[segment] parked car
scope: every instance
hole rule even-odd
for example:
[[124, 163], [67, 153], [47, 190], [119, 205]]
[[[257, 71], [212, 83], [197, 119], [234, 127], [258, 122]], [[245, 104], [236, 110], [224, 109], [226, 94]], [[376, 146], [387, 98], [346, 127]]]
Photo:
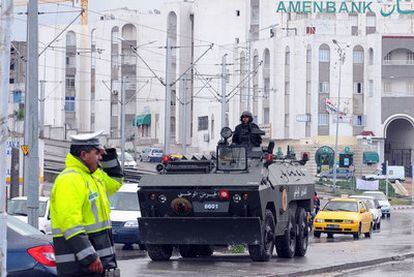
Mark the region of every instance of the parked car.
[[381, 220], [382, 216], [381, 207], [378, 201], [378, 200], [371, 196], [361, 195], [351, 195], [349, 198], [359, 199], [364, 201], [367, 206], [369, 210], [373, 215], [374, 230], [376, 230], [380, 229], [381, 225]]
[[[15, 197], [8, 201], [7, 208], [7, 213], [13, 216], [26, 223], [28, 222], [27, 211], [27, 197], [26, 196], [22, 197]], [[50, 203], [49, 197], [39, 197], [39, 211], [38, 209], [39, 221], [38, 225], [40, 231], [45, 234], [51, 234], [51, 228], [50, 215], [49, 211]]]
[[146, 148], [141, 152], [140, 157], [140, 161], [147, 162], [161, 162], [163, 155], [163, 150], [162, 150], [158, 148]]
[[[392, 182], [397, 180], [400, 181], [405, 181], [405, 170], [404, 166], [388, 166], [388, 179]], [[364, 181], [365, 180], [385, 180], [387, 175], [383, 175], [381, 170], [378, 170], [370, 174], [363, 176]]]
[[[124, 168], [127, 169], [132, 169], [136, 170], [138, 167], [137, 162], [136, 162], [131, 154], [127, 152], [125, 152]], [[118, 158], [121, 162], [121, 153], [118, 149], [117, 152]]]
[[[353, 177], [353, 172], [346, 169], [337, 169], [337, 178], [340, 179], [351, 180]], [[331, 169], [331, 170], [319, 173], [317, 176], [318, 177], [323, 180], [325, 181], [333, 178], [333, 169]]]
[[389, 202], [389, 201], [384, 193], [380, 191], [366, 191], [362, 194], [366, 196], [371, 196], [378, 200], [379, 203], [381, 207], [382, 217], [388, 216], [387, 217], [389, 218], [391, 215], [391, 205]]
[[321, 233], [327, 233], [329, 238], [333, 238], [333, 234], [352, 234], [355, 240], [360, 238], [362, 233], [367, 237], [371, 237], [373, 226], [372, 214], [368, 209], [363, 201], [357, 199], [345, 198], [338, 198], [328, 201], [324, 207], [316, 216], [314, 220], [314, 236], [318, 238], [320, 237]]
[[7, 276], [11, 277], [16, 276], [42, 276], [46, 277], [51, 276], [57, 276], [54, 250], [51, 239], [50, 237], [42, 233], [28, 224], [12, 216], [8, 215], [7, 218], [7, 262], [6, 266]]
[[140, 238], [137, 219], [141, 216], [137, 192], [138, 188], [138, 184], [134, 183], [125, 183], [116, 194], [112, 195], [109, 200], [110, 200], [112, 228], [114, 241], [116, 243], [124, 244], [124, 249], [131, 249], [133, 244], [138, 244], [142, 250], [144, 246], [140, 244]]

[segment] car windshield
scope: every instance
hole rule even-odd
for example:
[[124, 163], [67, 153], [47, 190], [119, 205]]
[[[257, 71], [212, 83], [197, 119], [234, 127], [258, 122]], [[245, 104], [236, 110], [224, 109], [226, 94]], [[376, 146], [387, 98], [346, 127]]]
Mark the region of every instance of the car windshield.
[[367, 199], [366, 201], [365, 199], [366, 206], [367, 204], [368, 209], [374, 209], [376, 208], [375, 205], [374, 201], [371, 199]]
[[353, 212], [357, 212], [358, 208], [357, 207], [357, 203], [348, 201], [332, 201], [327, 203], [323, 210], [326, 211], [338, 211]]
[[111, 210], [132, 211], [140, 211], [139, 206], [137, 193], [133, 192], [119, 192], [110, 197]]
[[[124, 153], [125, 155], [125, 160], [126, 162], [130, 162], [134, 161], [134, 159], [130, 153], [126, 152]], [[121, 152], [117, 152], [118, 158], [122, 157], [121, 156]]]
[[44, 234], [30, 225], [12, 216], [8, 215], [7, 218], [7, 227], [10, 228], [17, 233], [23, 236], [39, 235], [43, 235]]
[[[8, 214], [13, 215], [27, 216], [28, 211], [27, 210], [27, 200], [23, 199], [17, 200], [18, 199], [13, 199], [8, 201], [7, 212]], [[38, 212], [40, 217], [44, 217], [46, 214], [46, 210], [47, 202], [45, 201], [39, 201], [39, 208]]]
[[154, 153], [162, 153], [162, 150], [158, 149], [155, 149], [151, 152]]
[[379, 200], [387, 200], [386, 196], [384, 195], [386, 194], [378, 193], [364, 193], [364, 195], [372, 196], [373, 197]]

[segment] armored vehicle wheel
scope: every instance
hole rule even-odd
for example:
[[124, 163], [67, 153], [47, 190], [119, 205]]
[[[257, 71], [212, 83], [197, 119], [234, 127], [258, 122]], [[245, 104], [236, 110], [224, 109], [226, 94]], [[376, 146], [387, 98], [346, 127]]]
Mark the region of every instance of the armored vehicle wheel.
[[198, 247], [195, 245], [179, 245], [179, 251], [180, 255], [184, 258], [193, 258], [197, 257], [198, 251]]
[[308, 223], [307, 219], [306, 212], [303, 208], [298, 208], [296, 214], [297, 231], [298, 231], [297, 235], [295, 252], [295, 256], [299, 256], [301, 257], [305, 256], [308, 247], [309, 233]]
[[285, 231], [284, 235], [280, 236], [276, 236], [276, 250], [279, 257], [284, 258], [291, 258], [293, 257], [295, 253], [297, 228], [295, 220], [294, 211], [289, 211], [289, 220], [287, 228]]
[[253, 261], [260, 262], [269, 261], [272, 255], [274, 247], [275, 222], [272, 212], [266, 208], [264, 220], [262, 225], [263, 233], [263, 243], [259, 245], [249, 245], [248, 248], [250, 257]]
[[208, 257], [212, 256], [214, 251], [212, 247], [208, 245], [199, 245], [197, 248], [197, 252], [199, 256], [204, 257]]
[[148, 254], [149, 257], [154, 261], [165, 261], [169, 260], [172, 254], [173, 249], [172, 245], [163, 245], [148, 244], [146, 247]]

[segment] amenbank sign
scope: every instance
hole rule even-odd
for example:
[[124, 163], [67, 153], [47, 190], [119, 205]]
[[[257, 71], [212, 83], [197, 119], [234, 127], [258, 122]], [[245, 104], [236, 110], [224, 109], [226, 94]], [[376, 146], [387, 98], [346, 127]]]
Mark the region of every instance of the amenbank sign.
[[385, 1], [378, 0], [377, 2], [371, 1], [308, 1], [279, 1], [277, 5], [277, 13], [301, 13], [310, 14], [314, 13], [323, 14], [345, 13], [350, 14], [376, 14], [378, 13], [385, 17], [387, 17], [394, 13], [403, 14], [414, 14], [414, 6], [409, 2], [402, 2], [405, 0]]

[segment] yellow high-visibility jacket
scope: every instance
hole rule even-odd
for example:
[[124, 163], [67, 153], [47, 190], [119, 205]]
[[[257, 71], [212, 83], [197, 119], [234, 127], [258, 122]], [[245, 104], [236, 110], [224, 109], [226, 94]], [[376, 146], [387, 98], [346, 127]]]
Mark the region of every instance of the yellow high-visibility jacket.
[[99, 256], [103, 263], [106, 256], [109, 263], [115, 260], [115, 253], [111, 236], [110, 207], [108, 197], [118, 191], [121, 186], [121, 181], [110, 177], [101, 169], [97, 169], [93, 174], [81, 161], [69, 153], [66, 158], [66, 169], [56, 178], [51, 195], [50, 212], [53, 237], [55, 248], [55, 255], [59, 274], [82, 274], [87, 273], [87, 266]]

